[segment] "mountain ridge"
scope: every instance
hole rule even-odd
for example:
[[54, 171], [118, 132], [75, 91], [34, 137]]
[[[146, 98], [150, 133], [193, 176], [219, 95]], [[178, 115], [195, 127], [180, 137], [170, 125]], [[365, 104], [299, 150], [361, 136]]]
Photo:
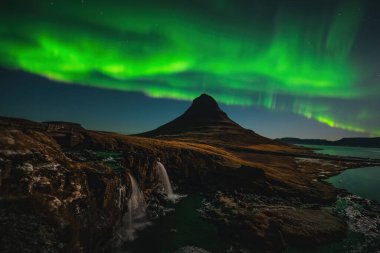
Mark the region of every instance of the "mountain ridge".
[[260, 135], [249, 129], [244, 128], [230, 118], [225, 112], [221, 110], [215, 99], [209, 95], [205, 94], [201, 94], [200, 96], [194, 99], [191, 105], [183, 114], [171, 121], [153, 130], [135, 135], [138, 136], [163, 139], [170, 139], [203, 143], [211, 143], [215, 145], [243, 145], [245, 146], [259, 144], [270, 144], [282, 146], [287, 145]]
[[335, 141], [331, 141], [324, 139], [306, 139], [289, 137], [285, 137], [283, 138], [276, 139], [276, 140], [291, 144], [296, 144], [317, 145], [342, 146], [361, 147], [378, 148], [380, 148], [380, 137], [346, 137]]

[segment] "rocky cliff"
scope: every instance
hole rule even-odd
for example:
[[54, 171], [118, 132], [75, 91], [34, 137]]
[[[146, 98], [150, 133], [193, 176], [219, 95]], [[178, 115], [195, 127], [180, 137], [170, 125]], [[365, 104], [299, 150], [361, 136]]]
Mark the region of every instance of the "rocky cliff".
[[[122, 198], [120, 190], [124, 186], [130, 194], [129, 180], [126, 175], [130, 173], [137, 179], [148, 200], [156, 205], [153, 216], [160, 214], [160, 202], [153, 196], [159, 185], [156, 173], [153, 169], [158, 156], [164, 164], [169, 164], [170, 176], [183, 188], [199, 189], [207, 187], [216, 188], [226, 186], [233, 188], [234, 184], [225, 184], [233, 175], [237, 175], [236, 182], [245, 175], [252, 175], [258, 178], [263, 178], [264, 174], [260, 169], [242, 167], [237, 160], [226, 153], [206, 145], [187, 146], [177, 142], [169, 142], [124, 136], [116, 134], [87, 131], [79, 128], [74, 132], [70, 130], [71, 134], [78, 134], [82, 136], [81, 141], [71, 146], [57, 134], [60, 130], [48, 131], [43, 123], [23, 124], [9, 122], [1, 127], [0, 138], [0, 219], [4, 232], [1, 236], [1, 251], [36, 252], [96, 252], [112, 248], [112, 239], [126, 212], [128, 195]], [[98, 152], [116, 152], [121, 153], [117, 163], [119, 167], [117, 171], [98, 156]], [[257, 182], [251, 184], [247, 182], [246, 187], [260, 186]], [[65, 127], [60, 134], [67, 134]]]
[[112, 231], [125, 210], [125, 201], [119, 203], [119, 188], [128, 182], [122, 178], [117, 176], [108, 168], [100, 164], [90, 164], [86, 162], [74, 162], [63, 153], [60, 146], [51, 137], [44, 133], [33, 130], [1, 129], [1, 139], [0, 164], [1, 168], [0, 187], [0, 217], [2, 228], [0, 252], [85, 252], [95, 249], [102, 249], [112, 237]]

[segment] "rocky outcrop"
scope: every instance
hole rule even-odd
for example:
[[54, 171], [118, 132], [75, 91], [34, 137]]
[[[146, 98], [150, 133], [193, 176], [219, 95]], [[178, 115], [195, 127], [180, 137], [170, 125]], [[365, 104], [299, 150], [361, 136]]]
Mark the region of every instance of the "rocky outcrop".
[[209, 252], [203, 249], [191, 246], [188, 246], [184, 247], [175, 252], [176, 253], [209, 253]]
[[44, 122], [40, 123], [22, 119], [4, 117], [0, 117], [0, 128], [16, 129], [21, 130], [29, 130], [39, 131], [47, 133], [57, 141], [59, 145], [65, 148], [72, 148], [76, 147], [83, 142], [85, 138], [85, 134], [86, 130], [79, 124], [70, 122], [54, 121]]
[[202, 212], [204, 217], [215, 221], [222, 227], [226, 237], [230, 238], [239, 246], [245, 248], [259, 248], [272, 252], [285, 252], [288, 246], [297, 247], [311, 247], [343, 239], [345, 237], [347, 226], [344, 220], [332, 214], [317, 207], [313, 209], [300, 207], [296, 205], [290, 206], [288, 202], [280, 199], [266, 199], [257, 195], [252, 195], [240, 196], [218, 192], [211, 202], [205, 203]]
[[98, 251], [105, 246], [112, 236], [113, 227], [117, 224], [124, 212], [126, 203], [118, 203], [119, 187], [128, 183], [100, 164], [98, 166], [75, 162], [65, 156], [60, 147], [50, 136], [34, 130], [2, 129], [0, 157], [1, 178], [0, 182], [0, 219], [2, 230], [1, 236], [0, 251], [9, 252], [77, 252]]
[[126, 152], [126, 167], [131, 168], [133, 174], [137, 176], [144, 188], [149, 188], [156, 182], [157, 178], [156, 172], [153, 169], [157, 158], [160, 158], [161, 162], [166, 165], [167, 170], [169, 171], [172, 179], [178, 184], [180, 184], [182, 189], [186, 188], [193, 189], [204, 189], [208, 191], [214, 191], [218, 189], [244, 189], [249, 192], [256, 191], [261, 191], [266, 188], [265, 181], [265, 174], [263, 170], [242, 165], [233, 165], [237, 167], [226, 164], [222, 157], [190, 149], [166, 146], [167, 147], [158, 147], [154, 150], [134, 148], [134, 152]]
[[47, 133], [57, 141], [60, 145], [61, 146], [65, 148], [73, 148], [78, 146], [84, 141], [85, 137], [85, 129], [79, 124], [68, 122], [51, 121], [49, 122], [43, 122], [47, 129]]
[[18, 129], [40, 130], [46, 130], [46, 126], [40, 123], [24, 119], [14, 118], [4, 117], [0, 116], [0, 127]]

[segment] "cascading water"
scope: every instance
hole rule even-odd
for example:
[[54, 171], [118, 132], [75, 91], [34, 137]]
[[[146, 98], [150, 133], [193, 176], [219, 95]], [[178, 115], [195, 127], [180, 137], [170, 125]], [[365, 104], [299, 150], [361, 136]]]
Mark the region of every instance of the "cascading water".
[[128, 201], [128, 215], [129, 213], [128, 227], [129, 229], [133, 229], [133, 220], [141, 218], [145, 216], [146, 204], [144, 197], [144, 196], [137, 183], [133, 176], [129, 174], [131, 185], [132, 190], [131, 195]]
[[173, 192], [171, 184], [166, 170], [164, 166], [161, 162], [157, 161], [156, 167], [157, 167], [160, 178], [164, 186], [164, 188], [168, 198], [172, 200], [174, 200], [176, 196], [175, 195]]
[[[117, 234], [116, 240], [116, 244], [120, 246], [126, 241], [130, 241], [135, 239], [135, 232], [142, 229], [146, 226], [150, 224], [146, 217], [146, 208], [147, 206], [145, 201], [143, 192], [140, 189], [134, 177], [130, 174], [128, 174], [130, 179], [131, 187], [131, 192], [130, 196], [128, 200], [128, 212], [123, 218], [123, 225]], [[120, 190], [120, 196], [125, 198], [125, 188]]]
[[120, 186], [118, 190], [119, 190], [119, 193], [118, 206], [120, 210], [123, 206], [124, 200], [125, 200], [126, 190], [125, 186]]

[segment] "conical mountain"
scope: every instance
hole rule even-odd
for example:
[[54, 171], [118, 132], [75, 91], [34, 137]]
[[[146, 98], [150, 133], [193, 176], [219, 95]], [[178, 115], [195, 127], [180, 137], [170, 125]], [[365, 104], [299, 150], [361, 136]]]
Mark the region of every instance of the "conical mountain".
[[268, 138], [258, 135], [254, 131], [244, 128], [229, 118], [227, 114], [221, 110], [214, 98], [206, 94], [203, 94], [193, 100], [192, 104], [182, 115], [170, 122], [161, 126], [154, 130], [140, 134], [138, 136], [186, 141], [214, 144], [229, 145], [244, 145], [267, 144], [274, 143], [278, 145], [279, 143]]
[[192, 104], [185, 113], [178, 118], [172, 122], [178, 121], [179, 119], [188, 121], [193, 122], [198, 122], [209, 123], [214, 122], [234, 123], [227, 115], [226, 113], [221, 110], [214, 98], [206, 94], [202, 94], [202, 95], [194, 99]]

